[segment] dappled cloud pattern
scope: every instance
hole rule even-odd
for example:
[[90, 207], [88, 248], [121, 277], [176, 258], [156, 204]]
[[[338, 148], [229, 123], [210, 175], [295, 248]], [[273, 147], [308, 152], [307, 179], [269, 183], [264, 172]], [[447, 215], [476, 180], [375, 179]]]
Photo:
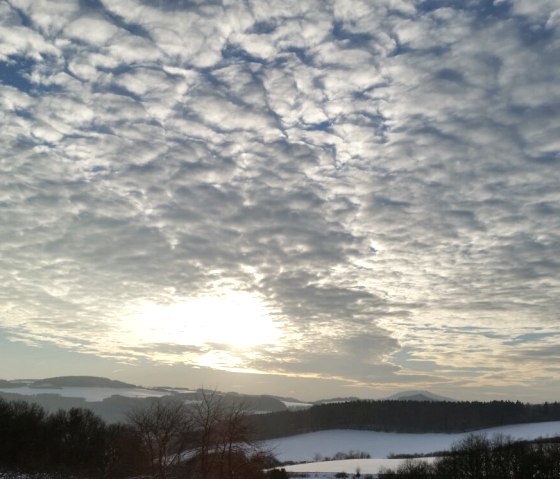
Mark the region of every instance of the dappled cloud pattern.
[[[481, 0], [466, 2], [403, 0], [357, 1], [173, 1], [101, 0], [93, 2], [12, 0], [0, 4], [0, 110], [2, 114], [0, 196], [0, 327], [10, 339], [36, 345], [48, 340], [62, 347], [129, 361], [145, 358], [170, 363], [183, 362], [233, 370], [327, 378], [384, 388], [405, 384], [449, 390], [454, 387], [558, 388], [560, 285], [560, 4], [554, 0]], [[252, 339], [233, 339], [200, 332], [208, 314], [181, 306], [205, 297], [220, 302], [225, 297], [251, 306], [270, 327]], [[248, 331], [256, 326], [242, 311], [215, 321], [214, 330], [234, 323]], [[157, 313], [141, 316], [140, 304]]]

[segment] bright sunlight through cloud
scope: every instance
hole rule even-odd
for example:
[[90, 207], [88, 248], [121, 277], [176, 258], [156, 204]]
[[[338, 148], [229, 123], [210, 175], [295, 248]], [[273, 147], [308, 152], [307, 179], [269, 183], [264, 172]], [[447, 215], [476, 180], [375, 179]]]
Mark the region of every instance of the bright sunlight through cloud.
[[[142, 0], [58, 1], [0, 0], [0, 112], [2, 116], [0, 191], [0, 378], [100, 374], [133, 383], [196, 387], [210, 382], [220, 389], [306, 398], [388, 395], [394, 389], [420, 389], [462, 399], [558, 400], [560, 387], [560, 0], [332, 0], [242, 1]], [[255, 372], [259, 375], [224, 374], [231, 371]]]
[[143, 301], [134, 305], [132, 313], [125, 318], [123, 328], [130, 335], [132, 340], [142, 343], [164, 343], [191, 346], [200, 346], [216, 344], [227, 345], [234, 349], [246, 349], [276, 342], [281, 334], [281, 324], [274, 319], [272, 310], [261, 296], [254, 293], [238, 291], [224, 291], [216, 294], [187, 298], [178, 298], [173, 304], [163, 304], [150, 301]]

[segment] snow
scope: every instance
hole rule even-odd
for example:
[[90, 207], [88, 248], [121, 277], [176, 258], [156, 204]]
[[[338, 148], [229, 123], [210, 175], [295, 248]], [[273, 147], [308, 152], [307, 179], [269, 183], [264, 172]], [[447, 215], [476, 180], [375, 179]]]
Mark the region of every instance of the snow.
[[[350, 474], [354, 474], [359, 469], [361, 474], [378, 474], [382, 468], [387, 469], [389, 468], [395, 470], [407, 460], [405, 459], [350, 459], [346, 460], [327, 461], [301, 464], [283, 467], [287, 472], [310, 473], [333, 473], [344, 472]], [[432, 462], [436, 459], [432, 457], [425, 457], [427, 458], [417, 459], [427, 462]]]
[[291, 401], [281, 401], [287, 408], [292, 410], [301, 409], [307, 409], [313, 406], [313, 404], [311, 403], [306, 403]]
[[551, 422], [546, 422], [522, 424], [511, 425], [485, 429], [481, 431], [491, 436], [498, 434], [508, 435], [514, 438], [523, 439], [535, 439], [539, 437], [551, 437], [560, 435], [560, 421], [549, 421]]
[[84, 398], [87, 402], [94, 402], [101, 401], [114, 395], [118, 395], [133, 398], [162, 397], [170, 394], [168, 392], [139, 388], [115, 388], [93, 387], [73, 387], [51, 388], [33, 388], [26, 386], [25, 387], [9, 388], [0, 388], [0, 392], [21, 394], [27, 396], [33, 396], [43, 394], [52, 394], [64, 397]]
[[[471, 433], [446, 434], [436, 433], [411, 434], [401, 433], [392, 433], [358, 430], [327, 430], [264, 441], [263, 445], [273, 453], [281, 462], [292, 461], [312, 461], [318, 456], [324, 457], [333, 456], [338, 452], [361, 451], [368, 453], [372, 458], [386, 458], [391, 454], [412, 454], [417, 453], [424, 454], [448, 449], [456, 442]], [[540, 437], [560, 436], [560, 421], [512, 425], [480, 430], [472, 432], [484, 433], [490, 437], [499, 434], [507, 435], [514, 439], [534, 439]]]

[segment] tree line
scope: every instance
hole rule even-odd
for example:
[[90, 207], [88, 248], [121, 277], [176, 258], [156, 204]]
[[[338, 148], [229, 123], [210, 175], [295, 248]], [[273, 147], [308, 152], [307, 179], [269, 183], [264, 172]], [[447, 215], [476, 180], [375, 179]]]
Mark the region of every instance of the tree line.
[[250, 428], [242, 402], [225, 404], [220, 396], [214, 393], [204, 393], [201, 401], [190, 405], [175, 398], [162, 398], [149, 401], [147, 406], [130, 410], [126, 423], [107, 424], [90, 410], [78, 408], [48, 414], [38, 405], [21, 401], [10, 402], [0, 399], [0, 472], [39, 473], [45, 478], [114, 479], [137, 477], [164, 479], [184, 478], [209, 479], [230, 479], [234, 478], [261, 479], [278, 476], [278, 472], [268, 473], [262, 471], [277, 465], [272, 455], [258, 447], [252, 440]]
[[490, 439], [483, 435], [475, 435], [468, 436], [454, 446], [448, 454], [437, 459], [432, 463], [414, 460], [407, 461], [395, 471], [387, 470], [380, 472], [379, 479], [386, 479], [516, 479], [522, 478], [543, 479], [556, 479], [560, 477], [560, 443], [548, 440], [530, 441], [514, 441], [501, 435]]
[[376, 400], [359, 400], [348, 402], [316, 405], [306, 410], [289, 411], [253, 416], [251, 420], [258, 438], [263, 439], [286, 436], [320, 430], [335, 429], [364, 429], [391, 432], [421, 433], [436, 432], [447, 433], [464, 432], [503, 425], [560, 420], [560, 403], [529, 404], [509, 401], [475, 402]]
[[[560, 420], [560, 405], [556, 403], [533, 405], [507, 401], [477, 402], [358, 401], [314, 406], [308, 410], [255, 415], [247, 415], [242, 400], [234, 401], [218, 394], [202, 391], [198, 401], [190, 403], [175, 397], [152, 399], [129, 411], [126, 423], [107, 424], [90, 410], [79, 408], [48, 413], [38, 405], [22, 401], [7, 401], [0, 399], [0, 472], [40, 473], [49, 478], [123, 479], [133, 477], [165, 479], [231, 479], [235, 477], [259, 479], [284, 477], [281, 471], [262, 472], [277, 465], [271, 454], [257, 447], [257, 440], [323, 429], [338, 428], [369, 429], [404, 432], [456, 432], [514, 423]], [[558, 465], [558, 445], [550, 443], [497, 443], [470, 439], [470, 443], [463, 444], [423, 473], [417, 468], [429, 466], [409, 464], [410, 470], [395, 471], [399, 474], [429, 474], [403, 477], [541, 477], [546, 478], [559, 476], [538, 476], [518, 472]], [[465, 464], [485, 468], [485, 475], [465, 476], [450, 474], [465, 468]], [[494, 475], [499, 462], [511, 463], [511, 475]]]

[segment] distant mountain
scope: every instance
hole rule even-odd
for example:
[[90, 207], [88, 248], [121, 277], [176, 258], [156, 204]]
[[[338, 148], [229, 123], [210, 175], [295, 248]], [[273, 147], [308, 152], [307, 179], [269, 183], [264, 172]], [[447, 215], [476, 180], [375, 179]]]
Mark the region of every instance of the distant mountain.
[[134, 388], [137, 386], [123, 382], [102, 377], [90, 376], [63, 376], [61, 377], [57, 377], [47, 378], [35, 381], [29, 386], [33, 388], [51, 388], [74, 387], [93, 387], [116, 388]]
[[427, 391], [413, 391], [403, 391], [392, 395], [386, 398], [388, 400], [414, 401], [454, 401], [454, 399], [434, 394]]

